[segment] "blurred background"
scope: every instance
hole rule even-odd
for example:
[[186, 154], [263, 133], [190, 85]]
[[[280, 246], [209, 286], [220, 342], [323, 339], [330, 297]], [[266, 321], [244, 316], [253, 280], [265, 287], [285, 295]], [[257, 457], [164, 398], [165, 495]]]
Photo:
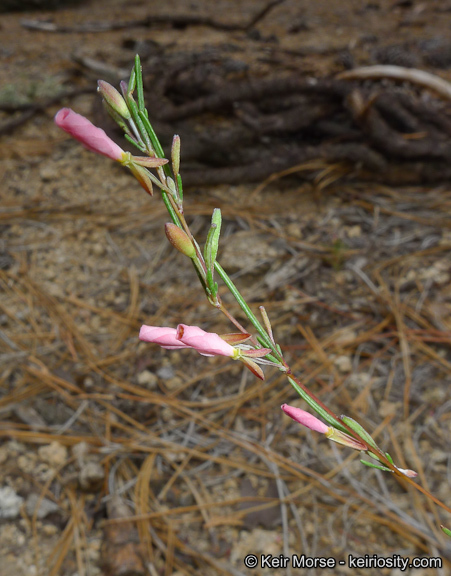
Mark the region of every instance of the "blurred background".
[[[117, 86], [129, 76], [136, 52], [141, 55], [149, 116], [167, 152], [173, 133], [181, 134], [186, 217], [200, 242], [204, 241], [214, 206], [221, 208], [224, 221], [218, 258], [255, 311], [264, 304], [278, 342], [300, 379], [334, 411], [357, 419], [401, 467], [419, 471], [418, 482], [449, 505], [451, 408], [451, 192], [450, 185], [451, 3], [446, 1], [228, 1], [158, 2], [138, 0], [2, 1], [0, 27], [0, 547], [2, 576], [71, 576], [240, 575], [268, 573], [244, 567], [246, 554], [346, 558], [360, 555], [441, 557], [444, 568], [415, 570], [415, 575], [447, 574], [451, 561], [451, 550], [438, 525], [451, 526], [451, 518], [426, 499], [382, 472], [361, 466], [358, 454], [337, 447], [286, 418], [279, 408], [284, 402], [307, 408], [280, 374], [267, 368], [265, 382], [257, 381], [245, 368], [226, 359], [201, 357], [191, 351], [168, 351], [137, 341], [140, 325], [195, 324], [220, 334], [234, 330], [205, 300], [190, 263], [171, 248], [163, 233], [169, 219], [159, 196], [148, 197], [126, 170], [82, 148], [54, 126], [53, 115], [66, 105], [101, 126], [123, 147], [129, 146], [103, 110], [95, 85], [99, 77]], [[352, 569], [352, 574], [399, 574], [398, 570]], [[363, 78], [361, 67], [382, 66], [372, 78]], [[221, 293], [244, 324], [245, 320], [222, 286]], [[308, 573], [291, 568], [272, 570], [272, 574]], [[389, 79], [387, 66], [397, 66], [398, 80]], [[419, 70], [435, 75], [442, 83], [420, 76]], [[336, 574], [349, 574], [350, 568], [337, 566]]]

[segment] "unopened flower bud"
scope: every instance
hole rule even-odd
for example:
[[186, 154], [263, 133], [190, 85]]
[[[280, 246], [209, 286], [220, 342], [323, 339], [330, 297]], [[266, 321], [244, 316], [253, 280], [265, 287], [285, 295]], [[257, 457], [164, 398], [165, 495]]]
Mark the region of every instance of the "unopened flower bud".
[[174, 175], [177, 175], [179, 173], [180, 163], [180, 146], [181, 148], [180, 136], [174, 135], [172, 143], [171, 154], [172, 166]]
[[285, 404], [284, 403], [281, 407], [284, 412], [294, 420], [312, 430], [323, 434], [327, 434], [331, 428], [325, 424], [317, 418], [311, 414], [301, 409]]
[[195, 248], [191, 240], [187, 234], [179, 227], [172, 223], [166, 223], [165, 226], [165, 232], [168, 239], [173, 246], [180, 252], [186, 256], [190, 258], [195, 258], [196, 254]]
[[88, 149], [108, 157], [114, 160], [122, 162], [126, 153], [112, 140], [107, 135], [104, 130], [93, 125], [89, 120], [72, 110], [67, 108], [63, 108], [56, 114], [54, 118], [56, 125], [72, 136]]
[[332, 427], [328, 426], [311, 414], [295, 407], [284, 404], [281, 407], [284, 412], [293, 419], [301, 424], [314, 431], [324, 434], [330, 440], [357, 450], [363, 451], [367, 450], [365, 444], [345, 433]]
[[418, 473], [412, 470], [408, 469], [403, 469], [396, 466], [397, 470], [403, 474], [404, 475], [410, 478], [414, 478], [418, 476]]
[[143, 325], [140, 330], [139, 339], [142, 341], [159, 344], [162, 348], [169, 349], [174, 349], [191, 348], [177, 339], [177, 329], [168, 327], [158, 327]]
[[126, 103], [124, 99], [120, 93], [112, 85], [102, 80], [98, 80], [98, 91], [104, 99], [111, 107], [114, 110], [122, 117], [127, 120], [130, 119], [131, 115]]

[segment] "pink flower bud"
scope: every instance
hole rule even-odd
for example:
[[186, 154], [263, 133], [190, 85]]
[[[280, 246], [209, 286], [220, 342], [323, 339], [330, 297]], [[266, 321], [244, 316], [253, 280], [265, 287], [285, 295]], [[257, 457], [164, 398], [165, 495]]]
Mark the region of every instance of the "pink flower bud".
[[177, 338], [186, 345], [195, 349], [201, 354], [207, 356], [213, 356], [220, 355], [235, 358], [240, 353], [228, 343], [226, 343], [217, 333], [209, 333], [196, 326], [188, 326], [180, 323], [177, 328]]
[[410, 478], [414, 478], [418, 476], [418, 473], [414, 471], [409, 469], [405, 469], [399, 468], [396, 466], [395, 466], [399, 472], [400, 472], [404, 475]]
[[188, 348], [191, 347], [181, 342], [177, 337], [177, 331], [175, 328], [165, 327], [156, 327], [143, 325], [140, 330], [139, 339], [146, 342], [155, 343], [166, 349], [177, 349]]
[[62, 108], [56, 115], [54, 120], [57, 125], [77, 140], [88, 149], [117, 161], [123, 160], [124, 151], [112, 140], [107, 135], [102, 129], [95, 126], [87, 119], [79, 114], [68, 108]]
[[325, 434], [329, 431], [329, 427], [314, 416], [307, 412], [298, 408], [285, 404], [281, 406], [281, 407], [284, 412], [293, 419], [303, 425], [312, 430], [320, 433]]

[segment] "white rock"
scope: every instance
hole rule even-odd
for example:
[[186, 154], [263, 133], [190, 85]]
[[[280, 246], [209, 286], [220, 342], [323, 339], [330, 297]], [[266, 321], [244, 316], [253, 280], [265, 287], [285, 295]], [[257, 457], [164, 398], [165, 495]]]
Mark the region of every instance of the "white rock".
[[82, 468], [79, 475], [79, 481], [81, 488], [85, 490], [94, 489], [98, 486], [99, 483], [103, 481], [104, 477], [104, 469], [99, 463], [95, 462], [87, 462]]
[[32, 474], [36, 468], [37, 456], [33, 453], [29, 453], [18, 456], [16, 461], [18, 466], [20, 470], [26, 474]]
[[360, 225], [353, 225], [355, 226], [348, 227], [346, 230], [347, 236], [350, 238], [360, 237], [362, 233], [362, 230]]
[[334, 364], [340, 372], [344, 373], [351, 372], [352, 368], [352, 365], [351, 360], [348, 356], [342, 355], [338, 356], [334, 359]]
[[16, 494], [16, 493], [11, 487], [7, 486], [0, 489], [0, 518], [9, 519], [16, 518], [19, 514], [23, 501], [22, 497]]
[[156, 375], [148, 370], [144, 370], [138, 374], [137, 379], [139, 385], [144, 386], [150, 389], [154, 388], [156, 387], [158, 383], [158, 379]]
[[[59, 510], [59, 506], [57, 504], [46, 498], [44, 498], [40, 501], [39, 508], [37, 514], [37, 518], [42, 519], [46, 517], [46, 516]], [[32, 517], [34, 515], [36, 507], [38, 503], [39, 497], [37, 494], [30, 494], [27, 499], [26, 504], [26, 509], [28, 516]]]

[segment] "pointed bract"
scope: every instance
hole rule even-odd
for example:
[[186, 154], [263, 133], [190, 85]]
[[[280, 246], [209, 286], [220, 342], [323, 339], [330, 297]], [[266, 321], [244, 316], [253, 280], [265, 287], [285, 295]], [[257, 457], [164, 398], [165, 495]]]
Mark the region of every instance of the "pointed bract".
[[241, 355], [250, 358], [262, 358], [272, 352], [271, 349], [265, 348], [258, 348], [260, 349], [241, 350]]
[[251, 338], [251, 334], [247, 333], [243, 333], [239, 332], [241, 333], [235, 333], [221, 334], [220, 337], [226, 342], [232, 345], [235, 345], [240, 344], [245, 342]]
[[262, 370], [255, 362], [250, 359], [245, 357], [241, 357], [240, 359], [253, 374], [260, 379], [263, 380], [265, 379], [264, 374]]
[[132, 156], [130, 161], [141, 166], [147, 168], [154, 168], [162, 166], [168, 163], [168, 160], [164, 158], [151, 157], [141, 156]]
[[326, 434], [327, 438], [337, 443], [351, 448], [357, 450], [362, 451], [366, 451], [367, 449], [366, 445], [362, 442], [341, 431], [334, 428], [331, 426]]
[[147, 169], [132, 162], [128, 164], [129, 169], [145, 191], [150, 195], [153, 196], [153, 187], [151, 178]]

